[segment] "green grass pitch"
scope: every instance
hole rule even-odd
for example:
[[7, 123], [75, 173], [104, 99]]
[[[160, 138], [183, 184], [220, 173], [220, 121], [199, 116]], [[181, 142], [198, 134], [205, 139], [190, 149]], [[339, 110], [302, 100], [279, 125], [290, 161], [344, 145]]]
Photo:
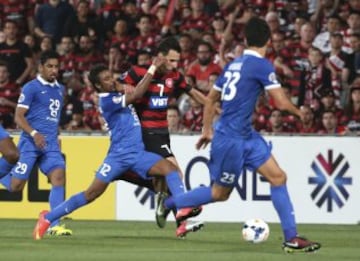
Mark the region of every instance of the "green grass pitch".
[[87, 261], [94, 260], [138, 260], [159, 261], [163, 260], [172, 261], [176, 260], [187, 261], [195, 260], [218, 261], [228, 260], [261, 261], [281, 261], [302, 260], [327, 261], [331, 260], [344, 261], [349, 260], [360, 261], [360, 225], [299, 225], [300, 233], [322, 243], [323, 247], [317, 253], [305, 254], [286, 254], [281, 250], [282, 236], [279, 224], [270, 224], [270, 236], [267, 242], [260, 244], [252, 244], [243, 241], [241, 237], [241, 223], [206, 223], [204, 229], [198, 232], [188, 234], [187, 238], [182, 240], [175, 237], [175, 226], [173, 222], [169, 222], [165, 229], [157, 229], [155, 222], [95, 221], [80, 221], [66, 220], [67, 227], [73, 229], [74, 235], [70, 237], [52, 237], [46, 236], [42, 241], [34, 241], [31, 234], [36, 220], [0, 220], [0, 261], [15, 260], [29, 260], [48, 261], [61, 260], [70, 261], [83, 260]]

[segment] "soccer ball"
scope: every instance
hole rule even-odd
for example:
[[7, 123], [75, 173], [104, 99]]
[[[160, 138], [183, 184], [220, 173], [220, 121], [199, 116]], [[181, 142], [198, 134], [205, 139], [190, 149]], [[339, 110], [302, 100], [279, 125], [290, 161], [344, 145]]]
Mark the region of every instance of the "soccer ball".
[[250, 219], [246, 221], [245, 222], [242, 229], [242, 235], [244, 240], [247, 241], [254, 243], [260, 243], [266, 241], [268, 237], [270, 232], [269, 227], [267, 223], [261, 219], [257, 218], [253, 219]]

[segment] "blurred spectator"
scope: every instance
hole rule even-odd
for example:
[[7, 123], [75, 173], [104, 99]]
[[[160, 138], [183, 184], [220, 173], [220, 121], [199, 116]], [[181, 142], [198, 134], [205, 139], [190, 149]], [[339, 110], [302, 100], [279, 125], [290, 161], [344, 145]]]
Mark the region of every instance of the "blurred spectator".
[[337, 10], [339, 6], [340, 0], [318, 0], [315, 12], [311, 17], [311, 21], [315, 26], [317, 32], [321, 32], [325, 30], [326, 30], [326, 26], [327, 18], [336, 13]]
[[189, 67], [188, 72], [187, 70], [187, 75], [195, 77], [196, 81], [197, 87], [200, 91], [204, 91], [206, 92], [208, 80], [209, 76], [213, 73], [221, 73], [221, 67], [213, 62], [213, 58], [214, 52], [211, 45], [206, 42], [202, 42], [198, 45], [196, 54], [197, 60], [192, 63]]
[[351, 41], [352, 41], [351, 37], [355, 34], [359, 34], [360, 32], [360, 13], [355, 12], [351, 12], [353, 13], [350, 13], [347, 19], [347, 22], [348, 28], [344, 28], [346, 29], [342, 31], [342, 33], [344, 36], [344, 44], [343, 48], [347, 53], [351, 53], [354, 51], [352, 47]]
[[277, 109], [273, 109], [271, 112], [267, 127], [266, 132], [273, 133], [277, 133], [275, 134], [282, 133], [288, 133], [293, 131], [291, 130], [284, 125], [283, 115], [281, 111]]
[[301, 81], [299, 97], [299, 105], [309, 105], [312, 109], [317, 110], [319, 109], [320, 90], [324, 88], [331, 88], [331, 74], [330, 70], [326, 68], [325, 63], [324, 56], [320, 49], [316, 47], [310, 47], [308, 55], [308, 61], [309, 63], [305, 70], [301, 71]]
[[269, 26], [271, 33], [274, 33], [280, 31], [280, 21], [279, 17], [277, 13], [273, 11], [271, 11], [267, 13], [265, 17], [265, 20]]
[[347, 129], [343, 126], [339, 126], [338, 124], [338, 120], [334, 111], [330, 110], [324, 110], [321, 117], [322, 128], [321, 128], [318, 133], [325, 134], [345, 134], [346, 130]]
[[118, 18], [123, 15], [122, 7], [117, 0], [105, 0], [101, 2], [102, 6], [101, 7], [98, 11], [98, 23], [100, 27], [101, 27], [103, 31], [101, 37], [105, 39], [111, 39], [114, 26]]
[[341, 28], [341, 21], [338, 15], [333, 14], [332, 16], [328, 17], [326, 25], [326, 30], [322, 32], [316, 36], [313, 42], [313, 46], [314, 46], [320, 49], [323, 53], [327, 53], [331, 51], [330, 40], [330, 36], [334, 33], [339, 32]]
[[112, 36], [111, 41], [111, 45], [115, 45], [115, 44], [119, 46], [120, 50], [124, 51], [122, 52], [127, 52], [129, 48], [129, 45], [130, 37], [128, 33], [128, 24], [126, 18], [127, 17], [119, 17], [116, 21], [113, 29], [114, 33]]
[[79, 0], [76, 5], [76, 13], [72, 13], [71, 16], [67, 17], [64, 28], [64, 35], [69, 36], [73, 39], [75, 43], [79, 43], [79, 37], [82, 35], [89, 35], [94, 42], [98, 36], [98, 30], [96, 21], [96, 17], [91, 13], [89, 2], [86, 0]]
[[167, 117], [169, 132], [172, 133], [183, 133], [186, 131], [184, 127], [181, 122], [181, 117], [180, 112], [177, 106], [175, 105], [169, 105], [167, 109]]
[[0, 122], [4, 128], [15, 128], [14, 118], [14, 114], [20, 92], [20, 87], [15, 83], [10, 80], [8, 68], [6, 62], [0, 60]]
[[75, 46], [73, 41], [71, 37], [69, 36], [63, 36], [57, 50], [60, 56], [60, 71], [59, 71], [62, 81], [67, 82], [68, 79], [73, 75], [75, 70], [74, 59], [74, 50]]
[[332, 111], [333, 111], [337, 118], [338, 122], [341, 122], [344, 112], [336, 103], [336, 97], [333, 90], [330, 88], [325, 88], [321, 90], [320, 95], [320, 107], [318, 111], [316, 112], [320, 117], [323, 113], [323, 112], [331, 110]]
[[45, 36], [50, 36], [54, 41], [54, 43], [58, 43], [63, 35], [64, 30], [65, 22], [68, 18], [73, 15], [74, 11], [71, 5], [67, 1], [53, 0], [49, 0], [48, 3], [43, 3], [45, 4], [40, 5], [35, 15], [35, 32], [38, 37], [42, 38]]
[[88, 72], [87, 72], [83, 74], [82, 81], [82, 87], [79, 94], [79, 100], [81, 101], [82, 105], [83, 112], [82, 113], [82, 127], [89, 129], [96, 130], [101, 130], [102, 128], [102, 123], [98, 105], [98, 96], [97, 94], [91, 86], [91, 84], [88, 79]]
[[204, 1], [206, 0], [190, 0], [190, 5], [191, 15], [186, 18], [181, 20], [180, 30], [183, 31], [191, 30], [191, 29], [200, 31], [201, 32], [208, 30], [210, 27], [210, 20], [209, 16], [205, 13], [204, 8]]
[[28, 46], [17, 38], [17, 26], [15, 22], [10, 20], [7, 20], [4, 25], [4, 31], [6, 38], [5, 42], [0, 44], [0, 59], [7, 62], [10, 75], [10, 80], [16, 82], [16, 84], [20, 85], [27, 80], [32, 69], [33, 63], [30, 50]]
[[183, 123], [186, 129], [193, 132], [201, 132], [203, 124], [203, 106], [192, 98], [190, 97], [189, 96], [190, 106], [190, 107], [188, 111], [184, 113], [183, 119]]
[[262, 93], [258, 98], [255, 109], [255, 113], [253, 116], [253, 123], [254, 129], [258, 131], [262, 131], [266, 130], [268, 124], [268, 120], [270, 116], [271, 112], [271, 108], [269, 106], [265, 93]]
[[350, 36], [350, 46], [352, 50], [352, 52], [349, 56], [349, 59], [350, 73], [348, 82], [352, 82], [355, 79], [356, 75], [360, 75], [360, 30], [359, 33], [355, 33]]
[[90, 36], [88, 35], [83, 35], [79, 37], [79, 42], [77, 50], [75, 51], [73, 60], [76, 72], [77, 72], [81, 75], [84, 71], [89, 71], [91, 65], [103, 62], [104, 58], [100, 55], [100, 53], [95, 50], [93, 41], [92, 41]]
[[360, 82], [359, 84], [355, 84], [351, 87], [349, 103], [347, 105], [344, 112], [344, 118], [343, 116], [342, 122], [347, 128], [351, 133], [357, 133], [357, 135], [360, 135]]
[[147, 48], [153, 51], [155, 50], [155, 46], [157, 41], [157, 35], [153, 33], [151, 21], [151, 16], [142, 14], [144, 15], [140, 16], [136, 25], [139, 31], [139, 34], [130, 40], [128, 54], [132, 62], [136, 59], [136, 55], [137, 51]]
[[2, 0], [0, 3], [0, 25], [4, 24], [6, 20], [10, 20], [14, 21], [17, 25], [19, 30], [19, 37], [23, 37], [27, 32], [32, 32], [34, 24], [34, 21], [31, 10], [31, 7], [28, 0]]
[[108, 67], [110, 71], [114, 73], [114, 75], [118, 76], [122, 73], [124, 72], [123, 67], [125, 60], [125, 54], [122, 52], [117, 44], [113, 44], [110, 48], [109, 50], [108, 59]]
[[313, 26], [309, 23], [305, 23], [301, 28], [301, 37], [299, 41], [295, 41], [281, 50], [279, 56], [275, 59], [274, 64], [279, 72], [279, 76], [283, 78], [283, 81], [291, 86], [291, 90], [292, 100], [295, 101], [297, 100], [299, 94], [300, 80], [301, 71], [305, 69], [307, 63], [308, 51], [314, 39], [315, 33]]
[[272, 63], [276, 60], [275, 59], [280, 55], [281, 48], [282, 50], [285, 46], [285, 36], [283, 32], [277, 31], [279, 32], [276, 32], [272, 33], [271, 38], [271, 47], [270, 45], [267, 51], [266, 56]]
[[316, 124], [314, 112], [311, 107], [307, 105], [304, 105], [300, 108], [303, 113], [303, 117], [297, 126], [296, 131], [298, 133], [304, 134], [305, 133], [309, 134], [310, 133], [317, 133], [319, 128], [317, 122]]
[[186, 72], [189, 66], [192, 62], [196, 60], [196, 56], [193, 50], [193, 40], [190, 34], [184, 33], [180, 35], [179, 39], [179, 43], [181, 50], [180, 57], [179, 68], [183, 68], [183, 72]]
[[343, 41], [343, 37], [340, 32], [336, 32], [331, 35], [330, 39], [331, 51], [327, 55], [327, 65], [331, 72], [332, 78], [332, 87], [338, 100], [341, 95], [343, 88], [347, 86], [350, 76], [350, 71], [352, 67], [350, 63], [350, 58], [348, 54], [342, 51]]
[[151, 60], [152, 56], [150, 50], [144, 49], [143, 50], [139, 50], [137, 53], [136, 65], [142, 67], [148, 68], [151, 64]]

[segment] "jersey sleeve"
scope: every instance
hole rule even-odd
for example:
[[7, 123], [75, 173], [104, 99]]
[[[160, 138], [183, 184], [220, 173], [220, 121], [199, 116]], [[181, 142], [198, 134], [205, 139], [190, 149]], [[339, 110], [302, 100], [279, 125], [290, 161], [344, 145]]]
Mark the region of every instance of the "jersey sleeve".
[[261, 59], [258, 64], [258, 68], [255, 68], [254, 72], [256, 73], [256, 77], [261, 83], [265, 90], [267, 90], [281, 87], [281, 85], [278, 81], [275, 72], [273, 65], [267, 60], [265, 59]]
[[192, 87], [187, 83], [183, 74], [179, 73], [177, 84], [177, 86], [179, 89], [184, 91], [188, 93], [189, 92], [191, 91]]
[[18, 99], [18, 103], [17, 106], [20, 107], [24, 108], [29, 109], [33, 100], [34, 100], [35, 94], [37, 88], [34, 86], [29, 85], [31, 84], [26, 84], [22, 89], [21, 93]]
[[120, 79], [120, 82], [135, 86], [136, 86], [138, 82], [140, 82], [143, 76], [141, 76], [139, 69], [135, 68], [137, 67], [132, 67], [130, 70], [123, 75], [122, 76]]
[[102, 95], [102, 102], [101, 106], [104, 112], [105, 111], [117, 111], [121, 110], [126, 107], [126, 104], [125, 95], [119, 93], [116, 95], [104, 95], [100, 94], [100, 98]]

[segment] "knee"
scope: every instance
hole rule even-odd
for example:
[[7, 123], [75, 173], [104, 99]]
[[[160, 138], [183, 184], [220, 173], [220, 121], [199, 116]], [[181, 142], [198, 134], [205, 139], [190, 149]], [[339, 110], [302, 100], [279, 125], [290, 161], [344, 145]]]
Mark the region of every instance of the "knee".
[[25, 183], [11, 183], [11, 192], [19, 192], [23, 190]]
[[97, 199], [101, 194], [101, 192], [96, 190], [88, 190], [84, 192], [86, 200], [88, 201], [86, 202], [90, 202], [89, 203]]
[[56, 173], [55, 175], [51, 175], [50, 177], [50, 181], [53, 187], [54, 186], [64, 186], [65, 184], [65, 177], [64, 173]]
[[224, 192], [226, 191], [212, 190], [212, 197], [213, 201], [225, 201], [229, 198], [230, 194], [231, 193]]
[[279, 172], [273, 173], [275, 174], [271, 176], [268, 181], [269, 181], [272, 186], [280, 186], [286, 183], [287, 177], [285, 172], [281, 170], [277, 171]]
[[17, 160], [18, 162], [19, 157], [19, 153], [16, 149], [14, 150], [10, 150], [5, 153], [7, 154], [4, 154], [4, 157], [8, 163], [12, 164], [16, 164]]

